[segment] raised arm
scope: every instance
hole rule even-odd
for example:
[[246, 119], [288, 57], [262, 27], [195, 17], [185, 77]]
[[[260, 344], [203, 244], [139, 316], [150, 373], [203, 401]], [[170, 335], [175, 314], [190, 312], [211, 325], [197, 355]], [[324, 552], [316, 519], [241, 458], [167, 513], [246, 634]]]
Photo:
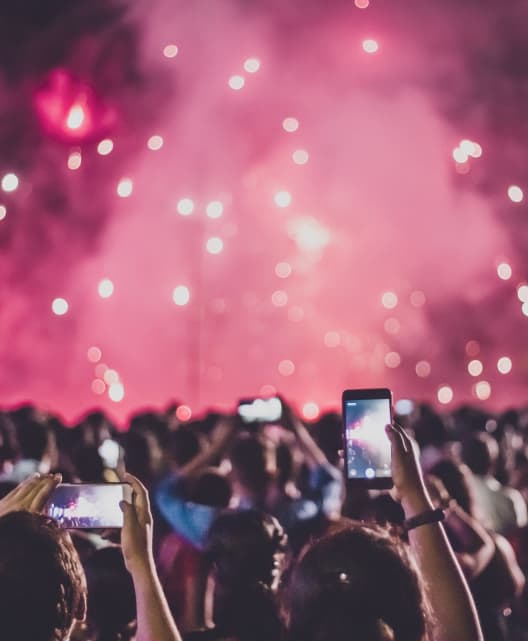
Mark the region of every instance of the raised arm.
[[133, 498], [132, 503], [122, 502], [121, 507], [124, 514], [124, 524], [121, 536], [121, 543], [126, 566], [132, 577], [135, 589], [137, 613], [137, 630], [136, 641], [181, 641], [181, 637], [172, 616], [156, 572], [153, 555], [152, 544], [152, 518], [147, 490], [133, 475], [127, 474], [124, 479], [133, 487]]
[[[428, 598], [433, 614], [433, 624], [430, 630], [432, 641], [483, 641], [482, 634], [474, 603], [463, 575], [442, 526], [438, 521], [418, 526], [409, 531], [410, 545], [424, 580]], [[397, 497], [401, 502], [407, 520], [433, 510], [434, 506], [425, 487], [420, 468], [411, 440], [399, 425], [387, 426], [387, 433], [390, 439], [392, 448], [392, 473]]]
[[199, 473], [226, 450], [234, 433], [234, 421], [228, 417], [221, 417], [213, 431], [209, 445], [203, 449], [190, 461], [181, 467], [178, 471], [178, 476], [181, 478], [193, 476]]

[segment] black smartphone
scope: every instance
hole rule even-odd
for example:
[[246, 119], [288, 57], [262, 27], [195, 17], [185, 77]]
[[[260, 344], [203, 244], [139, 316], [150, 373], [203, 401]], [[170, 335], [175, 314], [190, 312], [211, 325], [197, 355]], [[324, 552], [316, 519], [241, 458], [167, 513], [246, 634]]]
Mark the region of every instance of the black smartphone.
[[343, 443], [347, 484], [376, 489], [387, 489], [393, 486], [391, 474], [391, 445], [385, 430], [386, 426], [392, 423], [392, 398], [390, 390], [385, 388], [345, 390], [342, 395], [343, 421]]
[[60, 527], [71, 529], [92, 529], [119, 528], [123, 527], [123, 514], [119, 504], [123, 500], [131, 502], [132, 496], [132, 487], [125, 483], [110, 483], [106, 484], [59, 484], [52, 493], [46, 507], [46, 514], [57, 521]]
[[261, 398], [244, 399], [239, 401], [237, 412], [244, 424], [259, 423], [277, 423], [281, 420], [283, 411], [281, 399], [277, 397]]

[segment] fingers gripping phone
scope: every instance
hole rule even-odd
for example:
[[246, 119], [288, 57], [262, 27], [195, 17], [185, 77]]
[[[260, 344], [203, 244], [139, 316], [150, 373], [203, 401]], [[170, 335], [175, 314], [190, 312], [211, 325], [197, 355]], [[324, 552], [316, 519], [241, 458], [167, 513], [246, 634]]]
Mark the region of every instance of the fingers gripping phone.
[[343, 418], [343, 443], [347, 484], [372, 488], [384, 489], [391, 488], [393, 484], [391, 476], [391, 449], [390, 442], [385, 430], [387, 424], [392, 423], [392, 399], [390, 390], [383, 388], [367, 389], [345, 390], [342, 396]]
[[132, 496], [132, 487], [125, 483], [109, 483], [107, 484], [61, 484], [57, 486], [51, 495], [46, 508], [46, 514], [57, 521], [60, 527], [71, 529], [80, 529], [121, 528], [123, 524], [123, 514], [119, 504], [122, 500], [131, 502]]

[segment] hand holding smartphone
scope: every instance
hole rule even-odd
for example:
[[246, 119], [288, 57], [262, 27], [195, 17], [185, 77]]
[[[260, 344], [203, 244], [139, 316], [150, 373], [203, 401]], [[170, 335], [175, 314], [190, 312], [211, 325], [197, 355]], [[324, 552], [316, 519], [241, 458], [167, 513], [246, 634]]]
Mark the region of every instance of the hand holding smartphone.
[[283, 411], [281, 399], [275, 396], [270, 398], [260, 398], [244, 399], [239, 402], [237, 413], [244, 424], [248, 424], [269, 423], [273, 424], [281, 421]]
[[391, 445], [385, 430], [386, 426], [392, 423], [392, 398], [390, 390], [385, 388], [345, 390], [342, 396], [343, 418], [343, 445], [345, 456], [346, 484], [376, 489], [390, 489], [393, 485], [391, 474]]
[[70, 529], [96, 529], [123, 528], [123, 515], [120, 505], [121, 500], [131, 502], [132, 496], [132, 487], [126, 483], [109, 483], [107, 484], [61, 484], [56, 487], [49, 498], [45, 511], [46, 514], [57, 521], [60, 527]]

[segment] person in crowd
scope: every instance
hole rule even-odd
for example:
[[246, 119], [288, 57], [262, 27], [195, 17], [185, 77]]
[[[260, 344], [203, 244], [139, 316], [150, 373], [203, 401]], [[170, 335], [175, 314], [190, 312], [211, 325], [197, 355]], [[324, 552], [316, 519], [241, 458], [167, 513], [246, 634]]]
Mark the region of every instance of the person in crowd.
[[521, 494], [516, 489], [503, 485], [493, 476], [494, 466], [499, 454], [499, 446], [493, 437], [486, 433], [472, 435], [463, 440], [461, 451], [462, 458], [473, 474], [471, 481], [475, 504], [475, 511], [486, 527], [500, 534], [507, 534], [519, 527], [525, 526], [528, 522], [527, 506]]
[[482, 641], [482, 634], [470, 592], [440, 523], [441, 513], [435, 510], [423, 481], [419, 464], [410, 439], [401, 428], [395, 425], [387, 428], [392, 448], [392, 474], [396, 491], [405, 513], [411, 553], [414, 558], [415, 566], [401, 542], [376, 526], [355, 524], [322, 537], [303, 552], [292, 573], [288, 593], [289, 638], [293, 641], [348, 641], [355, 638], [364, 641], [422, 641], [427, 634], [431, 641]]
[[283, 528], [275, 518], [256, 510], [224, 511], [214, 521], [207, 535], [205, 554], [209, 571], [208, 592], [204, 601], [204, 619], [210, 626], [186, 635], [186, 641], [212, 641], [222, 639], [231, 639], [235, 641], [280, 641], [285, 637], [277, 596], [286, 545], [286, 536]]
[[[66, 530], [60, 529], [55, 522], [40, 513], [53, 489], [61, 480], [60, 475], [32, 476], [0, 500], [0, 633], [4, 639], [11, 641], [68, 641], [76, 624], [86, 617], [86, 580], [78, 555]], [[136, 478], [127, 474], [126, 479], [133, 487], [133, 503], [123, 502], [124, 524], [121, 534], [121, 546], [126, 567], [132, 578], [135, 594], [137, 617], [136, 641], [182, 641], [172, 617], [156, 573], [152, 545], [152, 519], [147, 490]]]
[[438, 462], [431, 470], [431, 474], [440, 480], [449, 498], [449, 507], [445, 524], [448, 535], [461, 566], [465, 573], [476, 604], [486, 641], [504, 641], [508, 640], [507, 622], [504, 613], [510, 611], [514, 600], [521, 595], [525, 584], [524, 574], [518, 564], [514, 550], [506, 538], [492, 530], [487, 531], [474, 516], [474, 505], [471, 480], [472, 474], [466, 466], [461, 466], [448, 459]]

